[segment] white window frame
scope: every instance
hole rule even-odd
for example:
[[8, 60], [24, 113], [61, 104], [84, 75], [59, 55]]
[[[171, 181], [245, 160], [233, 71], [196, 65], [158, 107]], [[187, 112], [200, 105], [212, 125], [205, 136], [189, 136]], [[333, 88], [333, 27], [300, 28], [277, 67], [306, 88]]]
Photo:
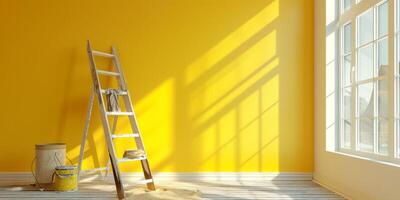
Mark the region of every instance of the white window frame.
[[[339, 109], [337, 109], [336, 120], [339, 124], [339, 128], [336, 129], [336, 151], [344, 153], [397, 164], [400, 164], [398, 144], [400, 143], [400, 138], [398, 135], [400, 127], [400, 109], [395, 103], [400, 101], [396, 99], [398, 90], [400, 87], [400, 75], [396, 52], [396, 38], [400, 38], [400, 27], [396, 28], [396, 14], [398, 15], [400, 11], [396, 11], [396, 5], [400, 0], [352, 0], [350, 9], [344, 11], [342, 4], [343, 0], [337, 0], [337, 8], [341, 9], [337, 13], [339, 17], [336, 23], [337, 41], [336, 46], [338, 65], [336, 73], [336, 79], [340, 83], [336, 84], [338, 94], [336, 99]], [[385, 77], [374, 76], [372, 83], [374, 84], [374, 94], [377, 89], [375, 81], [386, 77], [388, 86], [388, 155], [377, 154], [377, 130], [374, 130], [374, 153], [370, 153], [358, 150], [358, 137], [357, 124], [355, 112], [356, 104], [356, 87], [362, 82], [366, 82], [365, 80], [356, 82], [355, 80], [357, 55], [357, 17], [371, 8], [374, 8], [374, 26], [377, 26], [376, 11], [377, 7], [384, 2], [388, 3], [388, 71]], [[343, 53], [341, 52], [343, 48], [343, 26], [351, 23], [351, 81], [351, 89], [352, 93], [351, 98], [351, 147], [347, 148], [343, 147], [344, 135], [342, 122], [343, 110], [342, 88], [343, 60]], [[374, 66], [375, 68], [376, 54], [378, 41], [382, 39], [377, 37], [375, 32], [372, 43], [374, 43]], [[373, 103], [377, 106], [377, 101]], [[376, 27], [373, 31], [376, 32]]]

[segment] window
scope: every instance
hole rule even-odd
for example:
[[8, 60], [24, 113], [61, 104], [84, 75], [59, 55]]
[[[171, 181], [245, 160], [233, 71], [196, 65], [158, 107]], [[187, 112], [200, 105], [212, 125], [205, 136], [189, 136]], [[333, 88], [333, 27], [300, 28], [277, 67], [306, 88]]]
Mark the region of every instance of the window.
[[336, 65], [336, 84], [337, 98], [335, 102], [338, 107], [336, 115], [338, 127], [335, 132], [336, 150], [355, 155], [387, 161], [400, 164], [400, 34], [400, 0], [339, 0], [337, 6], [341, 11], [336, 17], [338, 18], [327, 26], [327, 30], [333, 28], [337, 35], [337, 45], [333, 45], [336, 50], [335, 56], [338, 61]]

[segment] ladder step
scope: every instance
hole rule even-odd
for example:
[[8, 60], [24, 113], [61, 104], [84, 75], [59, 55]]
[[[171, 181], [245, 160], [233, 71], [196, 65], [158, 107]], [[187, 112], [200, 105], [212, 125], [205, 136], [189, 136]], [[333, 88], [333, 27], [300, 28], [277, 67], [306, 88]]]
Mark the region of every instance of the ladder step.
[[144, 151], [140, 149], [129, 149], [125, 150], [125, 151], [123, 155], [123, 158], [132, 159], [140, 158], [142, 157], [146, 157], [146, 155]]
[[119, 76], [120, 74], [121, 73], [110, 71], [101, 70], [97, 70], [96, 69], [97, 73], [104, 75], [115, 76]]
[[112, 54], [107, 53], [103, 52], [97, 51], [92, 50], [92, 54], [96, 56], [106, 57], [111, 58], [115, 56]]
[[112, 134], [112, 136], [111, 136], [113, 139], [118, 138], [132, 138], [139, 137], [139, 134], [135, 133], [133, 134]]
[[120, 163], [127, 162], [137, 161], [144, 160], [148, 159], [144, 156], [143, 157], [133, 158], [124, 158], [118, 159], [119, 164]]
[[107, 112], [107, 115], [125, 115], [129, 116], [133, 115], [133, 112]]
[[[126, 91], [122, 90], [118, 90], [118, 95], [126, 95], [129, 93]], [[101, 90], [101, 91], [104, 95], [106, 92], [106, 90], [102, 89]]]

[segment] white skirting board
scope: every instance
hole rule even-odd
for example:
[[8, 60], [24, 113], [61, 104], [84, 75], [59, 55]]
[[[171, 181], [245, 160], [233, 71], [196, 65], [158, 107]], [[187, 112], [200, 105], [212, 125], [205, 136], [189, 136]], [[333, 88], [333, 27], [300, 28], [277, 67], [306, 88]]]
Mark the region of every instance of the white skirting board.
[[[175, 180], [184, 181], [222, 181], [226, 180], [235, 181], [233, 180], [240, 181], [311, 181], [313, 178], [312, 173], [307, 173], [285, 172], [280, 173], [260, 172], [201, 172], [197, 173], [183, 172], [162, 172], [158, 173], [156, 172], [152, 174], [155, 181], [171, 181]], [[29, 181], [34, 182], [33, 175], [29, 172], [0, 172], [0, 182], [27, 182]], [[95, 174], [92, 169], [91, 171], [85, 171], [81, 172], [80, 181], [104, 180], [113, 180], [112, 174], [110, 174], [105, 178], [103, 175]], [[123, 180], [128, 182], [135, 181], [143, 179], [143, 173], [138, 173], [122, 173]]]

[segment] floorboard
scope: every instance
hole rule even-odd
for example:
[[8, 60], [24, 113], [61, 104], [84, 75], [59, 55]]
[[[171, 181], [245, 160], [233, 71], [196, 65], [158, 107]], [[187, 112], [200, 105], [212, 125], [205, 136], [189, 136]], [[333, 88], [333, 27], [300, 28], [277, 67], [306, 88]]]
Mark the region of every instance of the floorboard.
[[[225, 181], [160, 181], [155, 183], [158, 188], [170, 188], [188, 190], [196, 190], [200, 191], [202, 199], [209, 200], [343, 200], [345, 199], [330, 191], [311, 181]], [[34, 187], [25, 187], [30, 183], [14, 183], [14, 187], [7, 183], [0, 183], [0, 199], [55, 199], [59, 200], [66, 199], [83, 199], [87, 200], [94, 199], [103, 199], [105, 200], [116, 199], [115, 187], [111, 181], [100, 181], [95, 181], [85, 182], [79, 184], [79, 191], [75, 192], [48, 192], [34, 191]], [[142, 186], [128, 186], [128, 190], [134, 187], [144, 187]]]

